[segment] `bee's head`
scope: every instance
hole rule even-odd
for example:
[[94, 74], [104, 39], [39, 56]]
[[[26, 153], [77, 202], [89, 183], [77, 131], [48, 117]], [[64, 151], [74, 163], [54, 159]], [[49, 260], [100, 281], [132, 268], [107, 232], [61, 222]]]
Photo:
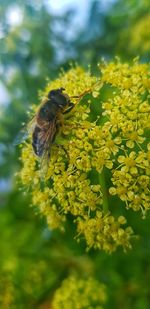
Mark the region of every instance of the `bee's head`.
[[67, 104], [68, 106], [68, 103], [70, 100], [68, 95], [64, 93], [63, 94], [63, 90], [65, 90], [65, 89], [61, 87], [62, 88], [51, 90], [48, 94], [48, 98], [52, 100], [58, 107], [63, 109], [63, 106], [64, 108]]

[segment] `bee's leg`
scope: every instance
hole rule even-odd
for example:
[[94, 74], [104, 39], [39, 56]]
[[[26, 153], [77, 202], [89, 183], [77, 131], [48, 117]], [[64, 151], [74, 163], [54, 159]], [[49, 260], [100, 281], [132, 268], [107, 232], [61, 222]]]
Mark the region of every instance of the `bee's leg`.
[[75, 96], [70, 96], [70, 98], [79, 98], [81, 96], [77, 95]]
[[91, 92], [91, 88], [90, 88], [86, 90], [82, 93], [79, 95], [69, 97], [71, 98], [75, 98], [82, 99], [83, 96]]
[[53, 146], [54, 144], [55, 146], [60, 148], [63, 149], [64, 153], [65, 151], [66, 154], [68, 158], [68, 153], [64, 146], [65, 145], [54, 143], [56, 142], [53, 142]]
[[[59, 114], [59, 116], [56, 122], [56, 134], [55, 134], [56, 136], [59, 131], [59, 128], [63, 126], [64, 120], [63, 115], [61, 114]], [[55, 140], [55, 137], [54, 138]]]
[[66, 114], [72, 110], [75, 105], [74, 103], [70, 102], [68, 107], [67, 110], [65, 110], [63, 114]]
[[[89, 90], [86, 91], [79, 95], [75, 96], [71, 96], [70, 98], [75, 98], [79, 99], [77, 103], [79, 103], [82, 98], [85, 94], [89, 93]], [[66, 114], [72, 110], [76, 104], [75, 104], [71, 102], [70, 102], [68, 107], [64, 112], [63, 114]]]

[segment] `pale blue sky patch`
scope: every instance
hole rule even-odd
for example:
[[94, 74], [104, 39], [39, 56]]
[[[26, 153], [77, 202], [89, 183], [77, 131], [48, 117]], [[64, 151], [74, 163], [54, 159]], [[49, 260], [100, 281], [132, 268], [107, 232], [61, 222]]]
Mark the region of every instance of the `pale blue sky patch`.
[[9, 103], [10, 101], [10, 97], [8, 92], [6, 88], [2, 82], [0, 80], [0, 105], [4, 105]]
[[23, 10], [16, 4], [17, 5], [13, 5], [9, 7], [6, 13], [6, 18], [9, 24], [13, 27], [17, 26], [21, 24], [23, 20]]

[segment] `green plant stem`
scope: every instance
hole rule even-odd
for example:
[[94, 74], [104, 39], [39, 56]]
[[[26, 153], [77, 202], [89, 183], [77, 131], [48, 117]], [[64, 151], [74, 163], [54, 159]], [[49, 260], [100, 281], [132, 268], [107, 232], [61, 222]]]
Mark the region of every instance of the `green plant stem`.
[[107, 195], [107, 190], [105, 176], [104, 168], [102, 172], [103, 173], [99, 173], [99, 183], [101, 187], [103, 198], [103, 208], [104, 214], [107, 214], [109, 210], [109, 207]]

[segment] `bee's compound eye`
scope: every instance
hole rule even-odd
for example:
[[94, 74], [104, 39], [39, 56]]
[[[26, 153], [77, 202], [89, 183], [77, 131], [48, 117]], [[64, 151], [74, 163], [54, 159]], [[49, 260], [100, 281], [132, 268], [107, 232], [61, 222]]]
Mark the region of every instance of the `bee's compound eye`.
[[50, 98], [52, 96], [56, 95], [56, 90], [51, 90], [48, 94], [48, 98]]

